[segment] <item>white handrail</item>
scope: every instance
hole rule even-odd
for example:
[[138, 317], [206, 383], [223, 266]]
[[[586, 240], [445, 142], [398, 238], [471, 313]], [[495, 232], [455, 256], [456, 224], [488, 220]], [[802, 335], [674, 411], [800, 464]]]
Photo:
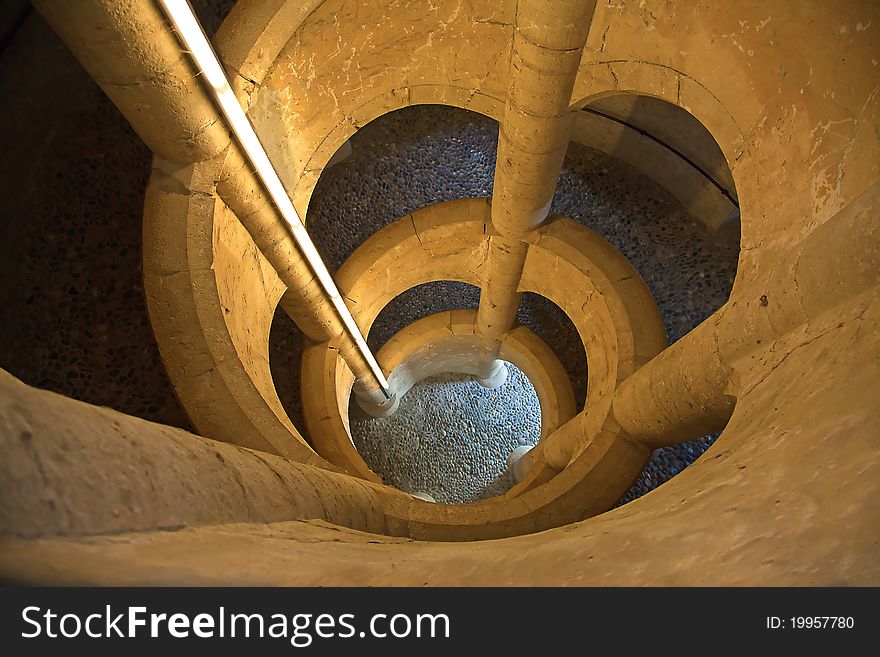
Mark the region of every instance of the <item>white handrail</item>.
[[332, 277], [309, 236], [262, 144], [232, 90], [222, 66], [190, 5], [187, 0], [158, 0], [194, 62], [227, 122], [232, 133], [240, 145], [281, 216], [289, 228], [296, 243], [335, 309], [344, 325], [386, 396], [388, 398], [388, 382], [339, 292]]

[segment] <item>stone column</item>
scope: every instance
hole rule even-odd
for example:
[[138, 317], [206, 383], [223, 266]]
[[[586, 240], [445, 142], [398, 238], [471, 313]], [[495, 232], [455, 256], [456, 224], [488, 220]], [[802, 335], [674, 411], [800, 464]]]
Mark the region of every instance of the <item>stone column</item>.
[[653, 448], [679, 443], [723, 430], [733, 411], [735, 399], [731, 389], [732, 369], [728, 360], [719, 353], [718, 319], [726, 320], [725, 312], [706, 321], [686, 336], [659, 354], [647, 364], [628, 377], [617, 389], [613, 402], [613, 414], [627, 435]]
[[501, 124], [491, 214], [491, 235], [476, 325], [478, 333], [485, 338], [482, 384], [498, 384], [499, 364], [497, 360], [500, 338], [512, 328], [521, 298], [518, 288], [528, 248], [523, 239], [547, 218], [564, 157], [568, 146], [575, 113], [570, 107], [571, 94], [594, 10], [595, 0], [519, 0], [510, 64], [507, 100]]
[[339, 349], [367, 397], [382, 405], [387, 401], [366, 360], [352, 340], [305, 258], [301, 255], [290, 232], [235, 143], [231, 141], [226, 125], [208, 92], [202, 86], [191, 63], [157, 3], [146, 0], [120, 2], [116, 0], [35, 0], [34, 5], [159, 159], [165, 160], [164, 166], [189, 164], [215, 158], [221, 161], [216, 188], [218, 195], [234, 212], [289, 290], [281, 305], [307, 337], [317, 342], [337, 341]]
[[613, 403], [613, 415], [628, 436], [652, 448], [688, 441], [724, 429], [733, 412], [737, 398], [743, 394], [739, 371], [754, 369], [754, 354], [774, 345], [779, 363], [805, 342], [788, 347], [783, 337], [792, 332], [805, 329], [838, 300], [850, 299], [880, 285], [880, 269], [877, 265], [880, 248], [880, 223], [876, 220], [880, 199], [880, 183], [875, 183], [860, 196], [804, 238], [777, 245], [769, 267], [759, 275], [753, 271], [740, 274], [749, 279], [736, 285], [733, 299], [688, 334], [629, 376], [617, 389]]

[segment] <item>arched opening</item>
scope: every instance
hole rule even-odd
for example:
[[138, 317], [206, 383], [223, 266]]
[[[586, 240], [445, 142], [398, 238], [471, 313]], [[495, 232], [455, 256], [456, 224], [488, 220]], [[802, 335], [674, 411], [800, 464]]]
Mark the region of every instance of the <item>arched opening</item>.
[[[570, 148], [567, 167], [590, 173], [578, 180], [564, 174], [559, 188], [570, 186], [584, 190], [579, 194], [570, 191], [557, 192], [555, 208], [602, 234], [626, 256], [648, 284], [662, 316], [670, 344], [676, 342], [727, 302], [736, 276], [740, 243], [739, 201], [732, 175], [720, 146], [698, 119], [677, 105], [655, 97], [625, 93], [604, 95], [585, 106], [576, 121], [575, 139], [598, 147], [612, 158], [596, 160], [586, 149]], [[715, 434], [655, 450], [643, 471], [617, 505], [624, 504], [660, 486], [690, 465], [712, 445], [719, 434]], [[592, 204], [573, 205], [569, 199], [594, 199]], [[640, 170], [644, 176], [631, 176], [632, 168]]]
[[[389, 417], [374, 418], [363, 413], [352, 398], [349, 404], [349, 425], [353, 443], [369, 467], [386, 483], [414, 494], [427, 494], [437, 502], [454, 504], [473, 502], [503, 494], [515, 483], [507, 468], [507, 457], [516, 447], [536, 445], [541, 435], [541, 407], [539, 398], [527, 375], [512, 363], [505, 361], [506, 380], [501, 387], [489, 389], [479, 384], [472, 375], [452, 370], [419, 380], [401, 397], [399, 408]], [[479, 303], [480, 288], [458, 281], [436, 281], [416, 286], [395, 297], [378, 315], [368, 337], [371, 347], [378, 350], [394, 335], [423, 318], [447, 311], [476, 309]]]
[[497, 145], [498, 124], [480, 113], [443, 105], [417, 105], [394, 111], [379, 117], [356, 132], [349, 141], [351, 155], [334, 166], [325, 168], [312, 194], [306, 219], [307, 228], [330, 271], [335, 272], [354, 250], [371, 235], [389, 223], [427, 205], [453, 199], [491, 196]]
[[[687, 190], [713, 170], [717, 184], [712, 188], [729, 204], [737, 199], [723, 156], [711, 136], [694, 117], [670, 103], [650, 97], [622, 94], [596, 99], [580, 113], [551, 209], [582, 224], [604, 237], [634, 265], [655, 297], [670, 342], [676, 341], [718, 309], [727, 300], [736, 271], [738, 247], [735, 212], [718, 221], [707, 219], [706, 206], [693, 201], [703, 188]], [[454, 198], [491, 195], [498, 124], [482, 115], [451, 107], [424, 104], [385, 114], [358, 131], [322, 173], [310, 203], [307, 226], [328, 265], [334, 272], [365, 239], [394, 220], [427, 205]], [[430, 467], [429, 450], [413, 451], [405, 463], [390, 467], [395, 458], [385, 454], [377, 437], [378, 426], [394, 435], [386, 445], [415, 445], [415, 438], [406, 432], [431, 398], [441, 399], [443, 386], [465, 386], [468, 377], [446, 375], [421, 382], [413, 389], [400, 417], [373, 420], [350, 408], [352, 440], [373, 469], [405, 489], [437, 483], [410, 474], [401, 479], [394, 470], [416, 472], [419, 457]], [[390, 302], [377, 317], [367, 337], [371, 348], [378, 351], [391, 337], [420, 318], [446, 310], [477, 308], [479, 290], [462, 282], [444, 281], [414, 287]], [[578, 409], [586, 397], [587, 362], [577, 332], [564, 312], [542, 296], [525, 293], [517, 319], [545, 340], [567, 370]], [[714, 436], [657, 451], [627, 496], [646, 491], [673, 477], [707, 449]], [[285, 382], [275, 384], [296, 425], [305, 427], [291, 393], [296, 393], [299, 370], [292, 368], [298, 357], [291, 352]], [[670, 191], [652, 172], [673, 166], [688, 172]], [[619, 132], [616, 144], [596, 141], [591, 131], [598, 125], [612, 125]], [[518, 385], [523, 398], [511, 403], [520, 408], [539, 407], [530, 385]], [[456, 496], [439, 492], [440, 498], [463, 502], [478, 498], [479, 490]], [[431, 435], [430, 426], [462, 436], [469, 433], [440, 427], [436, 418], [416, 431]], [[470, 421], [474, 428], [485, 423], [476, 403]], [[648, 166], [643, 158], [659, 153], [666, 159]], [[490, 424], [479, 434], [487, 436], [497, 431]], [[647, 132], [652, 128], [672, 145]], [[279, 357], [273, 357], [273, 373], [278, 367]], [[691, 139], [684, 145], [674, 139]]]

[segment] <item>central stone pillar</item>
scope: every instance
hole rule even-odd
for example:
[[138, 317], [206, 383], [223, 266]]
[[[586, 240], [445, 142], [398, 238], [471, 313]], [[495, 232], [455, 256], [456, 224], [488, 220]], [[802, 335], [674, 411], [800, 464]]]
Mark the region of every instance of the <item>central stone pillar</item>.
[[[156, 2], [145, 0], [122, 2], [115, 0], [35, 0], [34, 5], [158, 158], [155, 165], [164, 178], [156, 184], [165, 193], [164, 202], [210, 192], [212, 187], [243, 224], [256, 245], [289, 290], [280, 304], [310, 341], [333, 342], [358, 381], [359, 397], [376, 412], [386, 412], [395, 402], [386, 395], [363, 354], [343, 324], [309, 262], [304, 258], [283, 218], [271, 202], [240, 148], [231, 140], [225, 123]], [[213, 162], [208, 169], [216, 174], [213, 180], [202, 180], [204, 189], [192, 190], [180, 185], [180, 179], [194, 162]]]
[[491, 214], [491, 234], [476, 324], [477, 333], [484, 338], [480, 382], [492, 388], [503, 383], [503, 368], [497, 360], [502, 336], [512, 328], [522, 296], [518, 289], [528, 249], [524, 238], [547, 218], [564, 157], [569, 143], [575, 112], [570, 107], [571, 95], [595, 6], [595, 0], [519, 0], [510, 62], [507, 100], [500, 130]]

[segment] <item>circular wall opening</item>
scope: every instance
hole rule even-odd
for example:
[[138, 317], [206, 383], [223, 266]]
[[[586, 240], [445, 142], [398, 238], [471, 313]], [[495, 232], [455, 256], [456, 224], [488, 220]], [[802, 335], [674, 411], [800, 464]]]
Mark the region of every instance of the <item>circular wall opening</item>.
[[[486, 197], [492, 194], [498, 130], [497, 122], [479, 113], [442, 105], [420, 105], [393, 111], [377, 118], [358, 130], [334, 157], [339, 162], [324, 169], [311, 195], [305, 225], [330, 271], [334, 273], [361, 243], [384, 226], [420, 208], [446, 200]], [[340, 160], [342, 150], [350, 147], [351, 155]]]
[[301, 385], [301, 364], [306, 342], [306, 337], [279, 304], [275, 311], [270, 329], [268, 351], [270, 371], [277, 395], [285, 411], [301, 436], [311, 444], [304, 412]]
[[367, 337], [368, 346], [376, 352], [396, 333], [420, 319], [432, 314], [449, 310], [478, 309], [480, 293], [479, 287], [462, 282], [444, 280], [418, 285], [399, 295], [386, 305], [375, 319]]
[[[700, 121], [684, 109], [662, 99], [627, 93], [615, 93], [593, 100], [579, 114], [575, 133], [582, 141], [595, 141], [601, 131], [603, 150], [612, 157], [596, 159], [591, 151], [573, 144], [566, 159], [566, 168], [583, 175], [562, 175], [553, 208], [576, 219], [604, 236], [627, 257], [648, 285], [657, 304], [671, 345], [701, 323], [728, 300], [736, 276], [740, 246], [739, 201], [733, 177], [721, 148]], [[719, 433], [655, 450], [644, 469], [616, 506], [627, 503], [660, 486], [692, 464], [714, 443]], [[593, 203], [578, 203], [578, 199], [594, 199]], [[633, 167], [642, 172], [634, 177]]]
[[565, 368], [574, 394], [576, 408], [581, 410], [584, 406], [587, 394], [588, 366], [587, 359], [582, 340], [574, 324], [568, 316], [559, 306], [549, 299], [536, 293], [525, 292], [517, 312], [517, 321], [530, 329], [550, 346]]
[[[352, 398], [349, 404], [349, 425], [353, 443], [369, 467], [388, 484], [410, 493], [427, 493], [437, 502], [454, 504], [473, 502], [505, 493], [515, 482], [508, 472], [506, 461], [510, 452], [518, 446], [536, 444], [541, 434], [541, 411], [539, 397], [527, 376], [512, 363], [504, 362], [508, 377], [503, 385], [493, 390], [481, 387], [471, 375], [450, 372], [417, 381], [402, 397], [397, 411], [388, 417], [376, 418], [366, 415]], [[419, 319], [445, 311], [477, 309], [481, 290], [476, 286], [457, 281], [435, 281], [413, 287], [394, 298], [377, 316], [367, 337], [370, 347], [377, 351], [393, 336]]]
[[[656, 300], [670, 342], [674, 342], [702, 322], [727, 300], [736, 273], [739, 245], [738, 220], [734, 211], [712, 223], [681, 191], [660, 183], [642, 151], [625, 152], [623, 137], [617, 146], [597, 142], [582, 126], [576, 130], [564, 164], [551, 210], [589, 227], [616, 247], [639, 272]], [[430, 105], [409, 107], [378, 117], [350, 138], [351, 155], [324, 171], [315, 189], [308, 212], [308, 229], [331, 269], [335, 271], [362, 242], [385, 225], [421, 207], [452, 198], [490, 196], [497, 144], [497, 123], [484, 116], [456, 108]], [[645, 140], [699, 177], [721, 157], [717, 147], [703, 160], [687, 149], [715, 143], [697, 120], [679, 108], [662, 108], [663, 101], [646, 99], [648, 110], [633, 110], [624, 120], [620, 102], [607, 98], [579, 112], [590, 121], [612, 122], [625, 134]], [[477, 288], [449, 280], [417, 287], [391, 302], [376, 320], [367, 340], [376, 351], [396, 332], [416, 320], [438, 310], [477, 307]], [[565, 356], [566, 328], [541, 296], [526, 294], [518, 317], [543, 338], [567, 369], [580, 408], [586, 391], [586, 358]], [[438, 501], [468, 501], [484, 494], [487, 488], [448, 498], [427, 478], [396, 474], [368, 444], [374, 431], [359, 410], [350, 413], [352, 439], [373, 470], [406, 491], [436, 493]], [[658, 451], [622, 501], [636, 498], [681, 471], [706, 449], [715, 437], [704, 438]], [[442, 388], [470, 382], [440, 379], [423, 381], [426, 390], [414, 389], [411, 399], [443, 397]], [[653, 125], [646, 117], [669, 130], [660, 137], [682, 134], [693, 141], [687, 145], [662, 143], [645, 135]], [[728, 203], [737, 201], [731, 184], [721, 196]], [[557, 324], [549, 333], [528, 316], [541, 315], [539, 324]], [[427, 452], [423, 451], [426, 471], [433, 466]], [[389, 424], [396, 419], [392, 416], [375, 425]], [[400, 440], [414, 446], [414, 437]], [[644, 108], [640, 101], [629, 104]]]

